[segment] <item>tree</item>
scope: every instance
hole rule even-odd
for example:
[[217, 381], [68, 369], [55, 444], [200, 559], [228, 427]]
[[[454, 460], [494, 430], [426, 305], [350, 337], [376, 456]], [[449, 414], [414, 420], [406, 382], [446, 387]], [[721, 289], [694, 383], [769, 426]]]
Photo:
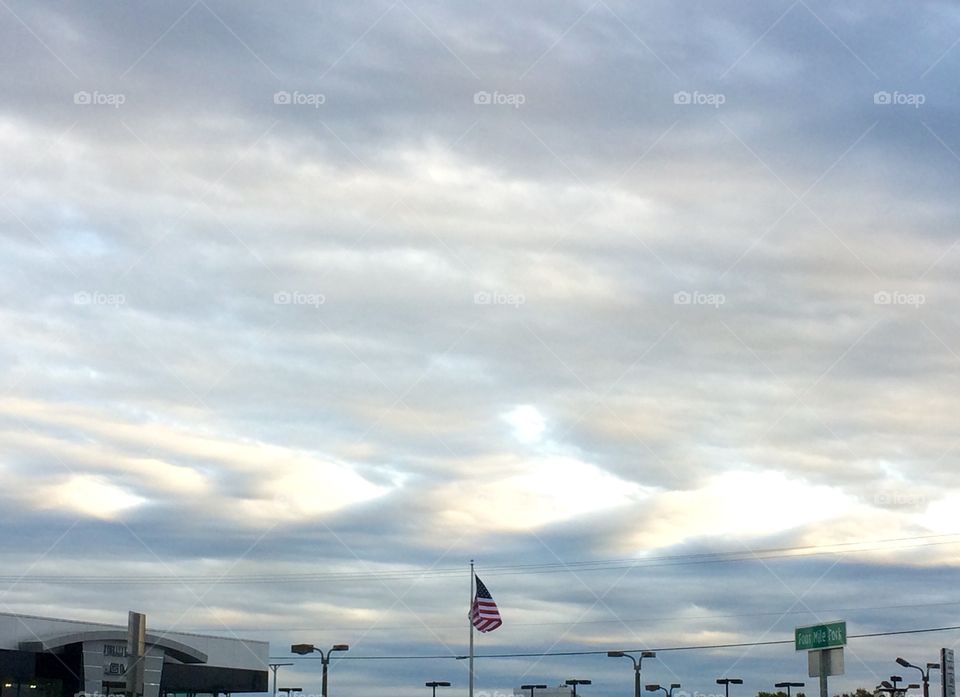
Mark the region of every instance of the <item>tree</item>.
[[843, 693], [834, 697], [874, 697], [875, 694], [874, 691], [862, 688], [858, 688], [852, 693]]

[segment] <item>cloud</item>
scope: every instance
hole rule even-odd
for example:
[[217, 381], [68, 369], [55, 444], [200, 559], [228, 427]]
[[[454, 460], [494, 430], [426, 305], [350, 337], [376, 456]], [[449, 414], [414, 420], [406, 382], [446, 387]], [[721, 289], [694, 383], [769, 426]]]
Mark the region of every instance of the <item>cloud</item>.
[[689, 539], [710, 536], [747, 540], [761, 528], [767, 535], [799, 528], [836, 517], [839, 512], [852, 513], [860, 503], [851, 497], [826, 486], [813, 486], [789, 478], [778, 472], [729, 471], [710, 478], [696, 490], [669, 492], [650, 501], [650, 527], [637, 537], [635, 545], [654, 549], [676, 545]]
[[[318, 8], [305, 2], [256, 11], [215, 0], [130, 9], [109, 1], [92, 12], [17, 0], [1, 27], [0, 177], [7, 188], [0, 214], [0, 467], [8, 568], [57, 576], [79, 564], [99, 564], [103, 574], [194, 577], [187, 584], [110, 586], [111, 602], [147, 607], [159, 624], [196, 605], [197, 622], [245, 625], [284, 650], [292, 633], [357, 644], [356, 652], [462, 650], [465, 561], [476, 557], [510, 621], [487, 642], [507, 648], [645, 645], [778, 636], [830, 607], [876, 629], [937, 623], [957, 561], [953, 533], [957, 331], [957, 183], [956, 12], [939, 3], [876, 7], [874, 3], [591, 3], [451, 5], [377, 2]], [[662, 675], [711, 675], [736, 661], [762, 685], [798, 668], [793, 655], [759, 650], [662, 657]], [[733, 549], [787, 548], [908, 537], [907, 541], [817, 557], [651, 567], [640, 560]], [[25, 581], [9, 590], [6, 603], [23, 611], [97, 614], [104, 588]], [[343, 660], [337, 675], [355, 694], [422, 683], [419, 664], [387, 677]], [[876, 641], [837, 686], [870, 681], [896, 647]], [[510, 686], [523, 671], [560, 672], [547, 662], [489, 661], [483, 680]], [[637, 561], [636, 568], [534, 571], [530, 566], [607, 558]], [[623, 689], [622, 670], [587, 663], [599, 695]], [[307, 687], [317, 675], [300, 665], [289, 676]], [[358, 574], [343, 583], [309, 577], [320, 572]]]
[[519, 405], [512, 410], [503, 417], [513, 429], [514, 435], [519, 441], [526, 443], [534, 443], [540, 440], [546, 426], [546, 421], [542, 414], [533, 405]]
[[142, 505], [146, 500], [99, 477], [84, 475], [74, 475], [55, 485], [42, 486], [34, 493], [34, 499], [38, 508], [54, 508], [103, 519], [114, 519], [126, 510]]
[[[82, 407], [55, 407], [33, 400], [6, 399], [0, 402], [0, 413], [8, 419], [8, 429], [0, 434], [12, 464], [45, 463], [41, 468], [33, 467], [34, 480], [46, 476], [58, 481], [31, 499], [64, 504], [82, 514], [114, 517], [149, 500], [198, 505], [215, 495], [234, 500], [236, 508], [225, 506], [222, 515], [235, 522], [256, 525], [310, 518], [384, 495], [388, 487], [374, 485], [353, 471], [348, 464], [325, 460], [309, 453], [261, 443], [219, 439], [159, 424], [121, 421]], [[59, 482], [61, 469], [72, 473], [67, 481]], [[125, 482], [125, 489], [108, 481], [107, 476]], [[74, 433], [85, 433], [85, 442], [76, 442]], [[154, 452], [154, 457], [137, 456], [135, 452]], [[81, 472], [102, 472], [100, 476], [86, 476]]]
[[438, 488], [436, 494], [439, 500], [447, 502], [443, 514], [448, 524], [492, 530], [503, 529], [523, 530], [570, 519], [597, 511], [624, 506], [635, 502], [645, 494], [640, 487], [610, 475], [594, 465], [568, 457], [549, 456], [520, 460], [508, 460], [498, 463], [476, 462], [475, 475], [454, 484]]

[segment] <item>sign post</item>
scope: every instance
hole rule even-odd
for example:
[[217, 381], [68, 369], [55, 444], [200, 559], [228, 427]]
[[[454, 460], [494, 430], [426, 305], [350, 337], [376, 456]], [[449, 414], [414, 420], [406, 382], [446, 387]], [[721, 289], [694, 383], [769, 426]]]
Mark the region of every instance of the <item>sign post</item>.
[[828, 697], [828, 675], [842, 675], [844, 671], [843, 647], [846, 643], [846, 621], [829, 623], [795, 628], [795, 650], [799, 651], [804, 650], [808, 651], [808, 676], [819, 677], [820, 697]]
[[128, 630], [126, 678], [126, 692], [129, 697], [141, 697], [144, 693], [144, 674], [146, 618], [144, 614], [131, 611], [128, 614]]
[[827, 678], [829, 671], [829, 660], [826, 650], [822, 649], [816, 652], [819, 654], [819, 679], [820, 697], [829, 697], [828, 692], [828, 685]]
[[955, 664], [954, 650], [947, 648], [941, 648], [941, 688], [942, 697], [956, 697]]

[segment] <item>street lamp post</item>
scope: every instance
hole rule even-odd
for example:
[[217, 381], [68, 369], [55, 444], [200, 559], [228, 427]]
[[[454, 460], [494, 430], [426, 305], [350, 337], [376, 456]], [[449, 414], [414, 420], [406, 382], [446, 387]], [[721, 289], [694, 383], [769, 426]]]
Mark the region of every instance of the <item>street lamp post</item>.
[[777, 688], [786, 688], [787, 697], [791, 697], [791, 687], [804, 687], [806, 683], [802, 682], [781, 682], [774, 685]]
[[525, 684], [521, 686], [521, 690], [530, 690], [530, 697], [534, 697], [534, 691], [538, 689], [547, 689], [547, 685], [543, 684]]
[[666, 697], [672, 697], [673, 690], [676, 688], [680, 688], [681, 684], [677, 683], [673, 683], [669, 685], [669, 689], [659, 684], [646, 684], [646, 690], [650, 692], [655, 692], [661, 690], [664, 692]]
[[921, 675], [923, 688], [923, 697], [929, 697], [929, 686], [930, 670], [940, 668], [940, 663], [926, 663], [926, 670], [905, 660], [901, 657], [897, 657], [896, 662], [901, 666], [915, 669], [919, 671]]
[[906, 693], [909, 689], [919, 689], [921, 684], [912, 683], [900, 688], [898, 684], [903, 681], [903, 677], [894, 675], [889, 677], [889, 681], [881, 681], [881, 687], [877, 690], [880, 692], [888, 692], [891, 697], [905, 697]]
[[448, 681], [430, 681], [425, 683], [425, 686], [432, 688], [432, 697], [436, 697], [436, 687], [450, 687], [451, 683]]
[[328, 691], [328, 668], [331, 654], [336, 651], [349, 651], [349, 645], [345, 644], [335, 644], [325, 652], [311, 644], [296, 644], [291, 646], [291, 652], [301, 655], [306, 655], [313, 652], [319, 653], [321, 657], [322, 669], [322, 687], [321, 691], [322, 697], [327, 697]]
[[273, 674], [273, 697], [276, 697], [277, 693], [277, 674], [279, 667], [295, 665], [293, 663], [287, 662], [285, 663], [274, 663], [268, 664]]
[[716, 680], [716, 683], [724, 685], [725, 689], [725, 697], [729, 697], [729, 685], [732, 684], [739, 685], [743, 684], [743, 680], [738, 678], [722, 678]]
[[880, 686], [875, 690], [878, 692], [888, 693], [890, 697], [904, 697], [909, 689], [920, 689], [921, 685], [916, 683], [912, 683], [902, 687], [894, 687], [887, 681], [882, 681]]
[[577, 697], [577, 685], [588, 685], [592, 684], [592, 680], [586, 679], [569, 679], [565, 681], [566, 685], [572, 686], [573, 690], [572, 697]]
[[630, 658], [633, 664], [635, 675], [635, 693], [634, 697], [641, 697], [641, 676], [642, 660], [645, 658], [655, 658], [657, 654], [653, 651], [641, 651], [639, 657], [635, 658], [630, 652], [617, 650], [607, 652], [607, 657], [625, 657]]
[[889, 681], [883, 679], [878, 687], [877, 686], [876, 692], [881, 693], [886, 693], [890, 697], [902, 697], [902, 691]]

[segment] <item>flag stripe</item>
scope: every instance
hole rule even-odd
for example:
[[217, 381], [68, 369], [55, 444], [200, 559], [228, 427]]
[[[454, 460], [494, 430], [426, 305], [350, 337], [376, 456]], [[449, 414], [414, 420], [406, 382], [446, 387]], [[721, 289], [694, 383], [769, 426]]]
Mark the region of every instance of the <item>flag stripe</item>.
[[476, 590], [470, 614], [470, 619], [473, 626], [481, 632], [491, 632], [503, 624], [496, 604], [486, 587], [479, 578], [475, 576]]

